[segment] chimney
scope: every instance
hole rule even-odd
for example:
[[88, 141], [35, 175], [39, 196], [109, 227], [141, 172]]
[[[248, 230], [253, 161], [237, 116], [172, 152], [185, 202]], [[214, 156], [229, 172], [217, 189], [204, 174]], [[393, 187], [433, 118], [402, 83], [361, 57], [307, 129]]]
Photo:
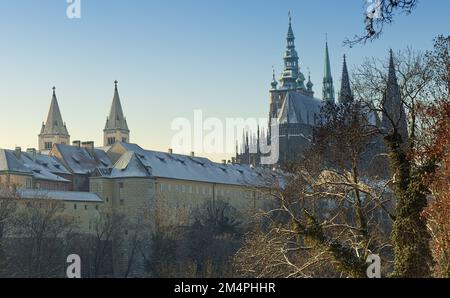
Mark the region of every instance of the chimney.
[[92, 141], [88, 141], [86, 142], [82, 142], [82, 145], [80, 145], [84, 148], [90, 149], [94, 149], [94, 142]]
[[224, 158], [224, 160], [222, 160], [222, 164], [225, 165], [227, 164], [227, 162]]
[[17, 159], [21, 159], [21, 154], [22, 150], [21, 152], [21, 147], [17, 147], [19, 146], [15, 147], [15, 155]]
[[195, 153], [192, 151], [190, 154], [191, 157], [195, 157]]
[[36, 161], [36, 149], [34, 148], [28, 148], [27, 151], [28, 154], [31, 155], [33, 161]]
[[173, 154], [173, 149], [171, 148], [169, 148], [168, 151], [169, 154]]
[[77, 140], [76, 140], [72, 142], [72, 145], [76, 147], [81, 147], [81, 141]]

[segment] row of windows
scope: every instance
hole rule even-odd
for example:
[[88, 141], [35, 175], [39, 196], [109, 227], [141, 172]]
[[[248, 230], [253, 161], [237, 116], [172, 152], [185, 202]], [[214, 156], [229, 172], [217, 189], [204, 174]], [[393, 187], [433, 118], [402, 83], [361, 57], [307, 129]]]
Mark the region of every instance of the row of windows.
[[[208, 186], [202, 186], [182, 185], [184, 184], [178, 185], [160, 183], [158, 188], [160, 192], [183, 193], [195, 194], [208, 195], [213, 195], [213, 188]], [[220, 196], [233, 195], [240, 196], [244, 195], [244, 192], [235, 190], [231, 190], [222, 188], [215, 188], [215, 194]]]
[[[74, 210], [78, 210], [79, 207], [78, 204], [73, 204], [73, 208]], [[89, 208], [89, 206], [88, 205], [84, 205], [84, 210], [88, 210]], [[99, 204], [95, 205], [95, 209], [97, 210], [99, 209], [99, 205], [97, 205]], [[66, 204], [64, 204], [64, 208], [66, 208]], [[81, 208], [83, 208], [82, 206]]]
[[[107, 140], [108, 145], [112, 145], [116, 143], [116, 138], [114, 137], [108, 137]], [[125, 143], [127, 142], [127, 138], [126, 137], [122, 137], [121, 142]]]

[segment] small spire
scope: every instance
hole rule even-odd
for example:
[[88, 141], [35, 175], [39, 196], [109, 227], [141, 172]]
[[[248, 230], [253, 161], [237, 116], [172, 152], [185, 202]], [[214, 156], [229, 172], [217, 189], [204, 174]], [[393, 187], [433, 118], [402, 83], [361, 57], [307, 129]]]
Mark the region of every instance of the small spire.
[[274, 66], [272, 66], [273, 78], [271, 84], [271, 86], [273, 90], [277, 89], [278, 82], [277, 81], [275, 75], [275, 70]]
[[117, 89], [118, 82], [116, 79], [114, 82], [115, 86], [116, 91]]
[[308, 78], [307, 87], [307, 91], [312, 92], [313, 84], [311, 80], [311, 73], [309, 67], [308, 70]]
[[288, 33], [287, 35], [288, 39], [294, 39], [294, 35], [292, 27], [292, 13], [290, 10], [288, 13], [289, 20]]
[[56, 87], [54, 86], [52, 87], [53, 93], [54, 97], [56, 94]]
[[390, 54], [389, 69], [388, 80], [392, 82], [392, 81], [396, 81], [395, 65], [394, 58], [394, 54], [392, 49], [390, 49]]

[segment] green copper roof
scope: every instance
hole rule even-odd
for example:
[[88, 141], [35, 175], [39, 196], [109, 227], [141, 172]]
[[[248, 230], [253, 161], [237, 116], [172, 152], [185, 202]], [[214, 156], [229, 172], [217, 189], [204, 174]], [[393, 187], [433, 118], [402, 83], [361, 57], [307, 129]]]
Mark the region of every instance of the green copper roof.
[[346, 60], [346, 55], [344, 55], [343, 61], [343, 65], [341, 83], [341, 87], [338, 100], [342, 103], [345, 102], [353, 101], [354, 98], [351, 89], [350, 81], [348, 71]]
[[335, 99], [334, 92], [333, 79], [331, 73], [330, 59], [329, 57], [328, 42], [326, 42], [325, 55], [324, 75], [323, 84], [323, 100], [334, 102], [334, 97]]
[[328, 44], [326, 41], [325, 58], [324, 74], [324, 78], [327, 79], [332, 79], [331, 70], [329, 54]]

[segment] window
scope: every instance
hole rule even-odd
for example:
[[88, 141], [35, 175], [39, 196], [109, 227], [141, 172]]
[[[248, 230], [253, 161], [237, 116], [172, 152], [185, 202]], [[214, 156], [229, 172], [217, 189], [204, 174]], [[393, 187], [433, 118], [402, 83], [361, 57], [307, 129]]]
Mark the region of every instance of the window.
[[120, 205], [124, 205], [124, 200], [122, 198], [120, 201]]
[[31, 178], [27, 178], [26, 183], [26, 187], [27, 189], [31, 189], [32, 187], [32, 179]]
[[99, 209], [99, 205], [97, 205], [95, 207], [97, 211]]
[[107, 138], [108, 145], [112, 145], [116, 142], [115, 137], [108, 137], [108, 140]]
[[74, 210], [78, 209], [77, 208], [77, 204], [74, 204]]
[[127, 139], [126, 138], [122, 138], [122, 142], [125, 143], [127, 142]]
[[88, 206], [87, 205], [83, 206], [86, 207], [83, 209], [88, 210]]
[[123, 189], [124, 187], [124, 183], [123, 182], [119, 182], [119, 188]]
[[44, 146], [46, 150], [47, 149], [52, 149], [52, 142], [45, 142]]

